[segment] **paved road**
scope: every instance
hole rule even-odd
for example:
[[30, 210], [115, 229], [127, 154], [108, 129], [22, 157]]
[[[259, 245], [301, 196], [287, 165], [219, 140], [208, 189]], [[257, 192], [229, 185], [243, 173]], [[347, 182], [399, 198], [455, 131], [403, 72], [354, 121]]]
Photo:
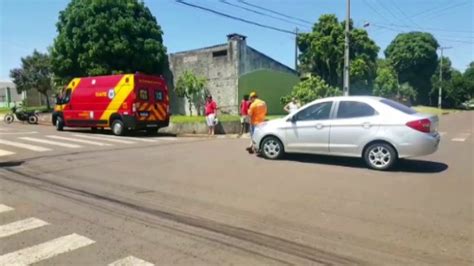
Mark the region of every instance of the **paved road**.
[[158, 265], [226, 265], [294, 264], [303, 265], [334, 264], [411, 264], [470, 265], [474, 264], [473, 207], [473, 111], [441, 117], [440, 129], [443, 135], [440, 150], [431, 156], [404, 161], [392, 172], [369, 171], [359, 160], [313, 156], [289, 156], [280, 161], [270, 161], [245, 154], [244, 147], [249, 140], [229, 139], [199, 139], [164, 137], [135, 137], [118, 139], [109, 135], [75, 131], [57, 132], [51, 127], [19, 125], [0, 126], [0, 265], [12, 262], [35, 263], [39, 265], [104, 265], [118, 263], [129, 265], [152, 263]]

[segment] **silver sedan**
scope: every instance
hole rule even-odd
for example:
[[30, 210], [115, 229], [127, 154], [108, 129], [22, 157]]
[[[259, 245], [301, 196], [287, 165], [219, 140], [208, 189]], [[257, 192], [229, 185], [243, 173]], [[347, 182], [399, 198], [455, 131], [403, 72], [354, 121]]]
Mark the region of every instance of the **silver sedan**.
[[309, 103], [293, 113], [283, 118], [263, 123], [256, 127], [252, 139], [254, 148], [265, 157], [269, 159], [278, 159], [285, 153], [305, 153], [357, 157], [363, 158], [369, 167], [378, 170], [385, 170], [391, 168], [399, 158], [405, 158], [426, 155], [433, 153], [437, 150], [440, 140], [440, 136], [437, 131], [439, 118], [435, 115], [421, 114], [410, 108], [397, 102], [385, 98], [364, 96], [349, 96], [320, 99]]

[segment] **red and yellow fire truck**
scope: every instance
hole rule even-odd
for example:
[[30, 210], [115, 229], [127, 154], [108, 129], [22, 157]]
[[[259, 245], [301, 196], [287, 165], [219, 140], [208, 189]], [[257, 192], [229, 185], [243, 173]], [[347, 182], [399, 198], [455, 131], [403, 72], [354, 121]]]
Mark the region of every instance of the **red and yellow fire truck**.
[[75, 78], [64, 89], [58, 97], [52, 117], [53, 124], [60, 132], [65, 127], [88, 127], [93, 129], [110, 127], [115, 135], [124, 135], [130, 130], [140, 130], [144, 129], [150, 132], [156, 132], [159, 128], [168, 126], [170, 116], [168, 91], [165, 80], [161, 77], [138, 74], [122, 74], [117, 75]]

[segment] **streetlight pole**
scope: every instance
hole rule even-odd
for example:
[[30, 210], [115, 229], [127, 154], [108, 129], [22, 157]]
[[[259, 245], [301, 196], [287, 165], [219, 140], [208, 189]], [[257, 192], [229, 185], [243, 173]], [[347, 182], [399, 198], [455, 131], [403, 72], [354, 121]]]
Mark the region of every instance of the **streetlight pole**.
[[350, 13], [350, 0], [347, 0], [347, 5], [346, 9], [347, 13], [346, 15], [345, 32], [345, 44], [344, 61], [343, 86], [343, 90], [344, 96], [348, 96], [349, 95], [350, 87], [350, 80], [349, 82], [350, 76], [349, 71], [350, 66], [349, 55], [349, 33]]
[[443, 51], [446, 49], [450, 49], [453, 47], [439, 47], [440, 51], [441, 59], [440, 57], [440, 61], [439, 72], [440, 70], [439, 77], [439, 90], [438, 95], [439, 93], [438, 100], [438, 108], [441, 109], [442, 107], [442, 78], [443, 78], [442, 74], [443, 68], [442, 70], [443, 64]]

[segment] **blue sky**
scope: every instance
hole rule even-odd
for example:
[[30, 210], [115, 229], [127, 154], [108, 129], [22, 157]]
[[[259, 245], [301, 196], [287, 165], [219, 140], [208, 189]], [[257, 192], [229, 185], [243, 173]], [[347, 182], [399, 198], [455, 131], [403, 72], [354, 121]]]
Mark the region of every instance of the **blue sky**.
[[[369, 34], [381, 48], [380, 56], [383, 56], [383, 51], [398, 33], [421, 29], [432, 33], [438, 40], [442, 46], [448, 46], [453, 48], [445, 51], [445, 55], [451, 58], [454, 67], [461, 70], [465, 69], [469, 62], [474, 61], [474, 0], [352, 0], [351, 13], [357, 27], [362, 27], [365, 22], [370, 22], [368, 29]], [[249, 25], [185, 6], [177, 3], [173, 0], [146, 0], [145, 2], [157, 19], [164, 32], [164, 41], [169, 53], [213, 45], [225, 42], [227, 34], [236, 32], [248, 36], [247, 42], [251, 46], [289, 66], [294, 67], [294, 38], [290, 35]], [[59, 11], [66, 7], [68, 0], [0, 0], [0, 80], [9, 80], [9, 69], [20, 67], [20, 58], [30, 54], [34, 49], [45, 51], [52, 43], [57, 33], [55, 25]], [[345, 15], [345, 0], [246, 0], [249, 3], [265, 7], [294, 17], [313, 22], [322, 14], [332, 13], [343, 19]], [[298, 21], [290, 23], [241, 10], [222, 3], [218, 0], [187, 0], [188, 2], [212, 8], [239, 17], [280, 28], [292, 30], [297, 26], [303, 31], [310, 31], [311, 25]], [[243, 5], [236, 0], [226, 0], [234, 4]]]

